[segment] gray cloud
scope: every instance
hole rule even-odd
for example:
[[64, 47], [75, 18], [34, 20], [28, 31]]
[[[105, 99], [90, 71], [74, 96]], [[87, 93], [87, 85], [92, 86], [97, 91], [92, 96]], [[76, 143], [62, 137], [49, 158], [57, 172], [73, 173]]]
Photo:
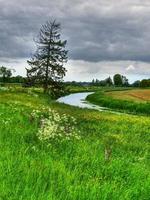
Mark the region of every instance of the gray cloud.
[[[1, 10], [0, 15], [0, 60], [7, 59], [22, 59], [30, 57], [30, 54], [34, 52], [35, 47], [32, 39], [37, 35], [40, 27], [47, 19], [55, 18], [62, 23], [63, 38], [68, 39], [69, 58], [73, 60], [81, 60], [87, 62], [95, 63], [107, 61], [120, 62], [120, 60], [129, 61], [150, 62], [150, 1], [148, 0], [125, 0], [100, 0], [76, 0], [72, 1], [68, 0], [42, 0], [44, 1], [36, 0], [19, 0], [0, 0], [0, 6]], [[100, 66], [96, 65], [97, 66], [96, 70], [99, 71]], [[89, 66], [89, 69], [92, 74], [92, 70]]]
[[77, 80], [84, 80], [89, 81], [93, 79], [93, 78], [104, 79], [109, 76], [113, 77], [114, 74], [119, 73], [124, 75], [128, 77], [131, 83], [132, 82], [135, 80], [145, 78], [149, 78], [150, 72], [150, 70], [149, 63], [144, 62], [130, 61], [102, 61], [94, 63], [93, 61], [93, 63], [85, 61], [77, 60], [70, 60], [66, 67], [68, 70], [67, 77], [66, 75], [66, 80], [71, 80], [73, 79], [75, 74], [77, 74], [76, 79]]

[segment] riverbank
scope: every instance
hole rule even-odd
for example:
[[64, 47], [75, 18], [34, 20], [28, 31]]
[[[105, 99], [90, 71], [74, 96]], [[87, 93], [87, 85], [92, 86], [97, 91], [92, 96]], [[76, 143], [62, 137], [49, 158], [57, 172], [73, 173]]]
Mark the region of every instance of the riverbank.
[[[117, 98], [113, 98], [111, 95], [107, 95], [107, 91], [99, 91], [87, 96], [86, 100], [89, 102], [99, 106], [106, 107], [119, 112], [123, 112], [132, 114], [136, 115], [137, 114], [150, 115], [150, 103], [149, 101], [145, 102], [139, 102], [131, 100], [126, 100]], [[130, 91], [132, 91], [131, 89]]]
[[[150, 148], [149, 146], [150, 136], [149, 132], [150, 128], [150, 121], [149, 117], [135, 116], [122, 116], [109, 113], [75, 107], [59, 103], [52, 100], [47, 96], [38, 91], [19, 91], [0, 91], [0, 118], [1, 124], [0, 128], [1, 164], [0, 175], [1, 173], [0, 197], [3, 199], [20, 199], [24, 200], [28, 199], [37, 200], [60, 200], [64, 199], [69, 200], [74, 200], [109, 199], [115, 200], [134, 199], [149, 199], [150, 193], [150, 165], [149, 154]], [[40, 141], [37, 135], [41, 125], [39, 119], [36, 120], [33, 114], [36, 111], [42, 112], [42, 116], [47, 116], [49, 108], [56, 111], [61, 117], [64, 114], [70, 117], [74, 117], [76, 120], [75, 128], [79, 130], [80, 139], [61, 142], [56, 142], [51, 143]], [[44, 112], [43, 107], [47, 109]]]
[[93, 104], [88, 102], [87, 100], [86, 102], [86, 97], [91, 94], [95, 93], [93, 92], [77, 92], [79, 93], [75, 93], [71, 94], [61, 97], [58, 99], [57, 100], [58, 103], [62, 103], [67, 105], [74, 106], [79, 108], [94, 109], [92, 110], [105, 111], [109, 109], [103, 107], [97, 106]]

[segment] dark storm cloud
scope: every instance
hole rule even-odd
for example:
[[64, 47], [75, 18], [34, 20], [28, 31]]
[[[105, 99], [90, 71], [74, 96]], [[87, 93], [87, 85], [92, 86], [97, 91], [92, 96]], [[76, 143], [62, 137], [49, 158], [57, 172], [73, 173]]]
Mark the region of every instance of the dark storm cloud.
[[57, 19], [61, 22], [63, 30], [63, 37], [68, 40], [69, 57], [74, 60], [81, 60], [93, 62], [105, 61], [130, 60], [145, 61], [150, 62], [150, 5], [148, 0], [132, 0], [132, 4], [129, 0], [120, 1], [116, 0], [89, 0], [85, 1], [81, 0], [76, 0], [72, 1], [68, 0], [45, 0], [41, 1], [37, 0], [19, 0], [21, 1], [15, 0], [10, 1], [6, 0], [0, 0], [0, 6], [1, 10], [0, 15], [0, 58], [22, 58], [29, 57], [34, 50], [33, 37], [36, 36], [41, 25], [48, 19], [53, 17]]

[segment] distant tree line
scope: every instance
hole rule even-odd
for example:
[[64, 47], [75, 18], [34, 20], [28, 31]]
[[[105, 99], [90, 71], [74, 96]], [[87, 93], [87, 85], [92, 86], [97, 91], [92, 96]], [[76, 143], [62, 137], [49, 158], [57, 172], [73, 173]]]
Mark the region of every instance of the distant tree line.
[[137, 80], [131, 84], [129, 84], [128, 79], [124, 76], [119, 74], [115, 74], [113, 77], [113, 79], [112, 79], [109, 77], [103, 80], [93, 79], [91, 84], [95, 86], [112, 86], [127, 87], [141, 87], [143, 88], [150, 87], [150, 79], [144, 79], [140, 81], [141, 80]]
[[[124, 76], [119, 74], [115, 74], [113, 77], [113, 80], [109, 75], [109, 77], [103, 80], [94, 79], [90, 82], [84, 82], [70, 81], [64, 82], [64, 85], [82, 86], [110, 86], [127, 87], [144, 87], [142, 88], [150, 87], [150, 79], [136, 80], [134, 83], [130, 84], [129, 85], [128, 79]], [[15, 76], [12, 76], [12, 72], [15, 70], [11, 69], [7, 68], [8, 67], [1, 66], [0, 69], [0, 83], [15, 83], [22, 84], [20, 85], [27, 87], [40, 85], [36, 83], [29, 84], [29, 82], [28, 77], [23, 77], [19, 75]]]
[[150, 79], [144, 79], [140, 81], [139, 82], [139, 86], [142, 87], [150, 87]]
[[130, 85], [127, 78], [124, 76], [119, 74], [115, 74], [113, 77], [113, 79], [110, 77], [107, 78], [103, 80], [93, 79], [92, 81], [92, 85], [97, 86], [114, 86], [112, 85], [116, 86], [125, 87], [131, 86]]
[[8, 67], [1, 66], [0, 69], [0, 83], [24, 83], [24, 82], [26, 78], [23, 77], [19, 75], [15, 76], [12, 76], [12, 72], [15, 70], [11, 69], [7, 68]]
[[97, 86], [112, 86], [113, 84], [113, 82], [111, 78], [109, 77], [103, 80], [93, 79], [92, 81], [92, 85]]
[[2, 66], [0, 68], [0, 83], [22, 83], [22, 84], [26, 82], [27, 80], [28, 79], [19, 75], [15, 76], [12, 76], [12, 72], [16, 70], [12, 69], [10, 69], [6, 67]]
[[1, 76], [0, 79], [0, 83], [21, 83], [21, 84], [25, 83], [25, 82], [27, 78], [23, 77], [19, 75], [15, 76], [13, 76], [8, 78], [8, 77], [4, 80]]

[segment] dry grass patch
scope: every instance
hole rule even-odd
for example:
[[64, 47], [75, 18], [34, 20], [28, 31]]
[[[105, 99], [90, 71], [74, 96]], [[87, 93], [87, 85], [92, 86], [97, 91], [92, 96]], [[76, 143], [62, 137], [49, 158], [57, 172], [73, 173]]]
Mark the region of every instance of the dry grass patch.
[[133, 100], [139, 102], [145, 102], [150, 101], [150, 89], [134, 89], [136, 90], [121, 91], [117, 91], [107, 92], [107, 95], [112, 97], [116, 99], [131, 100]]

